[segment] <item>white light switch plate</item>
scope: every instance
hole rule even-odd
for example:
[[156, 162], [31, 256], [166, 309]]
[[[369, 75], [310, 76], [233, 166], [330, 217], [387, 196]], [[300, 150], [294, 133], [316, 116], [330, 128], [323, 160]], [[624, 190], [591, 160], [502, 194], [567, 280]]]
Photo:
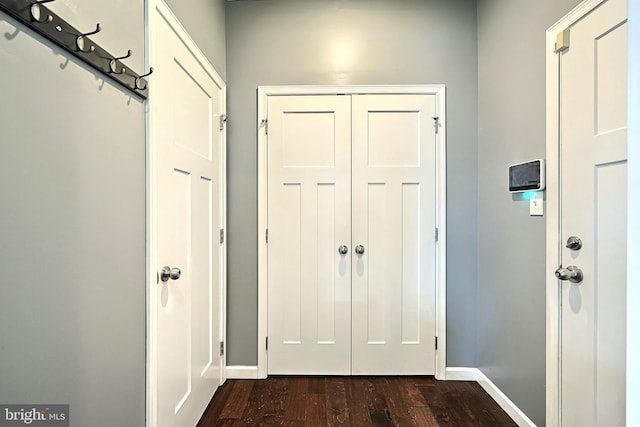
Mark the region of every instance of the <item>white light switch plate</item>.
[[539, 197], [536, 193], [536, 195], [530, 199], [530, 215], [533, 216], [543, 216], [544, 212], [543, 207], [543, 201], [542, 197], [538, 198]]

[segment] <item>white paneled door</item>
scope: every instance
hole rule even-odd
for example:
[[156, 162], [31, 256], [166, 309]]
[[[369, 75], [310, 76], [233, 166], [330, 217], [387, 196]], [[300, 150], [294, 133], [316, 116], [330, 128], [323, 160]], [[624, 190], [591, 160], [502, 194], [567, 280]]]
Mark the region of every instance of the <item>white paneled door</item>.
[[352, 283], [352, 374], [433, 374], [435, 367], [436, 244], [435, 240], [436, 218], [436, 104], [434, 95], [353, 95], [352, 182], [352, 242], [355, 247], [352, 253], [353, 266]]
[[276, 374], [433, 374], [435, 369], [436, 291], [436, 96], [427, 94], [406, 95], [381, 94], [375, 95], [268, 96], [268, 195], [267, 208], [268, 240], [268, 373]]
[[608, 0], [570, 28], [570, 47], [560, 54], [560, 130], [561, 152], [560, 184], [561, 206], [560, 214], [561, 266], [555, 274], [560, 278], [561, 300], [561, 425], [566, 426], [625, 426], [625, 420], [626, 226], [627, 184], [627, 0]]
[[157, 251], [154, 257], [159, 280], [152, 284], [151, 308], [152, 322], [152, 376], [156, 383], [152, 390], [152, 424], [160, 427], [196, 425], [221, 381], [221, 362], [220, 351], [222, 311], [222, 250], [220, 235], [222, 224], [223, 180], [221, 171], [223, 162], [223, 133], [220, 129], [220, 116], [224, 111], [223, 88], [219, 79], [208, 66], [203, 65], [202, 58], [167, 8], [158, 6], [152, 9], [152, 58], [155, 70], [152, 82], [151, 119], [152, 169], [155, 174], [152, 208], [155, 215], [155, 239]]
[[[269, 327], [269, 372], [284, 374], [350, 374], [351, 300], [351, 253], [349, 249], [351, 230], [350, 181], [350, 141], [351, 137], [350, 100], [348, 96], [278, 96], [269, 98], [268, 202], [269, 232], [268, 287], [269, 299], [268, 323]], [[343, 246], [348, 250], [344, 254], [338, 250]]]

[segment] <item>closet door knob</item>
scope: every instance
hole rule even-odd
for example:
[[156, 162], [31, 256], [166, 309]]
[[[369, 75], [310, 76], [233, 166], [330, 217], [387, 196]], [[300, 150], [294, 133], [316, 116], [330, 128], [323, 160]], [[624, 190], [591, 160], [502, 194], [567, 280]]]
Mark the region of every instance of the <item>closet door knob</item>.
[[345, 245], [340, 245], [338, 249], [339, 254], [344, 255], [348, 253], [348, 247]]
[[163, 267], [160, 273], [160, 278], [162, 282], [166, 282], [170, 280], [178, 280], [181, 276], [181, 270], [178, 268], [172, 268], [168, 266], [164, 266], [166, 267]]
[[357, 245], [355, 248], [355, 250], [356, 254], [360, 255], [364, 254], [365, 250], [364, 246], [360, 245]]

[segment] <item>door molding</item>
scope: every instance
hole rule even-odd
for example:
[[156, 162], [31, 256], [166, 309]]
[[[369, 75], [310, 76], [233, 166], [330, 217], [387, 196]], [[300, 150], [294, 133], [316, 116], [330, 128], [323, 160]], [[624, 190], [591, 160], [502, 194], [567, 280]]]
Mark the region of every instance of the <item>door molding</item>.
[[445, 85], [441, 84], [431, 85], [395, 85], [371, 86], [258, 86], [258, 106], [257, 129], [258, 155], [258, 378], [267, 378], [267, 351], [266, 347], [267, 331], [267, 252], [265, 234], [267, 223], [267, 139], [264, 120], [267, 116], [267, 102], [269, 96], [281, 95], [327, 95], [346, 94], [350, 95], [367, 94], [423, 94], [436, 95], [436, 109], [439, 120], [436, 153], [436, 225], [439, 230], [439, 238], [436, 247], [436, 331], [438, 339], [438, 349], [436, 353], [436, 378], [444, 380], [446, 365], [446, 130]]
[[[155, 427], [158, 421], [156, 417], [157, 399], [157, 361], [156, 356], [157, 344], [156, 340], [157, 324], [153, 309], [157, 303], [156, 290], [157, 284], [157, 213], [157, 202], [160, 192], [157, 183], [158, 163], [157, 165], [155, 125], [157, 104], [154, 95], [154, 86], [150, 85], [145, 117], [146, 121], [146, 230], [147, 238], [146, 251], [147, 255], [146, 276], [146, 391], [146, 427]], [[154, 15], [156, 10], [167, 21], [211, 78], [220, 88], [221, 114], [226, 114], [226, 84], [196, 44], [164, 0], [146, 0], [145, 5], [145, 71], [153, 66], [155, 41], [152, 36], [155, 30]], [[220, 338], [226, 342], [227, 276], [226, 266], [227, 250], [227, 242], [226, 237], [220, 248], [220, 302]], [[221, 227], [227, 230], [226, 209], [227, 203], [226, 186], [226, 125], [221, 132], [220, 151], [220, 213]], [[220, 359], [220, 384], [226, 381], [226, 354]], [[153, 82], [153, 74], [148, 78]]]
[[560, 223], [560, 189], [559, 185], [560, 145], [559, 99], [560, 83], [559, 79], [560, 63], [559, 54], [554, 52], [557, 34], [573, 25], [607, 0], [585, 0], [557, 22], [546, 31], [546, 151], [547, 155], [546, 168], [547, 214], [546, 219], [546, 360], [546, 425], [552, 427], [561, 425], [560, 368], [561, 364], [560, 343], [560, 287], [554, 274], [555, 270], [560, 264], [561, 249]]

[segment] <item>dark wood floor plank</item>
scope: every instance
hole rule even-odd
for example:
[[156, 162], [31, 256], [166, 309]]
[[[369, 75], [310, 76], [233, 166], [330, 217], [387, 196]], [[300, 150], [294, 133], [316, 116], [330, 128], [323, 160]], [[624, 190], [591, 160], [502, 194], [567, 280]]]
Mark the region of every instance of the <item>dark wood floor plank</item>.
[[443, 389], [443, 382], [433, 386], [419, 387], [420, 391], [436, 419], [439, 426], [451, 426], [464, 425], [459, 422], [458, 417], [456, 413], [462, 410], [456, 400], [447, 394], [446, 390]]
[[285, 377], [276, 377], [272, 379], [271, 389], [268, 396], [265, 396], [265, 404], [262, 410], [262, 422], [266, 425], [270, 424], [279, 425], [284, 421], [285, 415], [285, 407], [289, 383], [289, 378]]
[[381, 378], [380, 384], [382, 392], [383, 392], [393, 424], [397, 426], [412, 426], [413, 422], [408, 404], [408, 396], [404, 389], [396, 378]]
[[431, 411], [428, 406], [415, 406], [410, 408], [410, 413], [412, 421], [414, 426], [429, 427], [437, 427], [440, 425]]
[[324, 394], [314, 393], [310, 393], [307, 395], [306, 414], [306, 425], [311, 426], [327, 426], [326, 409], [326, 399]]
[[248, 403], [249, 397], [253, 389], [255, 382], [250, 380], [237, 380], [232, 383], [232, 388], [230, 392], [233, 394], [233, 399], [228, 400], [222, 410], [219, 417], [221, 419], [241, 419]]
[[438, 381], [432, 376], [419, 376], [415, 377], [409, 377], [412, 384], [418, 387], [433, 387], [437, 385]]
[[444, 401], [448, 408], [449, 408], [450, 418], [454, 425], [461, 425], [465, 423], [468, 425], [483, 425], [476, 418], [476, 414], [468, 412], [465, 403], [465, 396], [464, 389], [469, 382], [443, 381], [438, 388], [443, 394]]
[[498, 406], [484, 389], [476, 382], [464, 382], [460, 388], [462, 397], [461, 401], [466, 413], [480, 424], [492, 424], [497, 426], [514, 427], [518, 426], [506, 413], [503, 409]]
[[407, 406], [411, 407], [420, 406], [428, 406], [424, 398], [424, 397], [416, 386], [416, 382], [413, 377], [399, 377], [393, 380], [398, 382], [399, 386], [401, 387], [401, 391], [407, 400]]
[[283, 426], [292, 427], [303, 427], [307, 426], [306, 422], [303, 420], [285, 420], [279, 425]]
[[326, 390], [325, 381], [326, 377], [313, 376], [308, 378], [308, 393], [313, 394], [324, 394]]
[[373, 426], [393, 426], [391, 415], [384, 395], [382, 390], [381, 383], [384, 378], [382, 377], [369, 377], [367, 381], [367, 391], [366, 389], [367, 402], [369, 410], [369, 413]]
[[234, 400], [230, 396], [234, 387], [234, 382], [227, 382], [217, 390], [214, 397], [209, 404], [197, 426], [198, 427], [207, 427], [217, 425], [216, 423], [223, 409], [230, 400]]
[[306, 404], [308, 389], [308, 377], [289, 377], [289, 390], [287, 396], [285, 415], [285, 421], [302, 421], [304, 422], [306, 414]]
[[211, 426], [220, 427], [245, 427], [246, 423], [241, 420], [237, 419], [218, 419], [214, 424], [210, 424]]
[[492, 427], [516, 427], [516, 424], [476, 382], [438, 381], [430, 377], [313, 377], [279, 376], [261, 380], [229, 380], [218, 391], [212, 400], [197, 427], [226, 426], [290, 426], [294, 427], [347, 426], [355, 427], [386, 426], [437, 427], [447, 426]]
[[368, 379], [361, 377], [351, 377], [346, 381], [345, 390], [346, 396], [350, 412], [351, 421], [353, 426], [364, 427], [368, 427], [373, 425], [369, 412], [367, 397], [368, 385]]
[[273, 382], [271, 379], [266, 381], [255, 381], [242, 418], [247, 425], [260, 425], [263, 421], [263, 410], [266, 405], [269, 398]]
[[327, 422], [329, 427], [338, 426], [351, 426], [349, 410], [347, 403], [344, 378], [340, 377], [331, 377], [326, 379], [325, 383], [326, 389], [326, 398]]

